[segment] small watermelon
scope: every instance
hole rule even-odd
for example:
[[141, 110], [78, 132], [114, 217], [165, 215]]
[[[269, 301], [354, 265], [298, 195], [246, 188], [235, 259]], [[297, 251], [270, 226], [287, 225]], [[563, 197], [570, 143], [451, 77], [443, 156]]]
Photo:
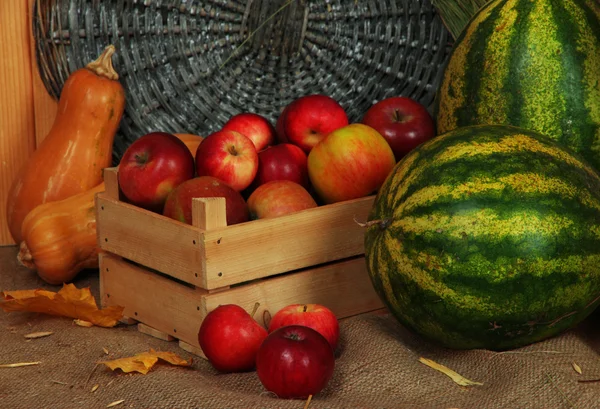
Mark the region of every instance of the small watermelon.
[[376, 196], [365, 233], [365, 252], [367, 268], [374, 288], [387, 307], [400, 322], [418, 333], [447, 347], [461, 349], [485, 348], [495, 350], [511, 349], [545, 339], [573, 327], [591, 313], [600, 302], [600, 176], [585, 159], [552, 139], [532, 131], [505, 125], [480, 125], [460, 128], [437, 137], [419, 146], [400, 161], [386, 180]]
[[474, 16], [456, 41], [436, 97], [435, 112], [438, 135], [460, 127], [483, 124], [507, 124], [533, 130], [548, 136], [579, 153], [596, 168], [600, 170], [600, 1], [594, 0], [491, 0]]

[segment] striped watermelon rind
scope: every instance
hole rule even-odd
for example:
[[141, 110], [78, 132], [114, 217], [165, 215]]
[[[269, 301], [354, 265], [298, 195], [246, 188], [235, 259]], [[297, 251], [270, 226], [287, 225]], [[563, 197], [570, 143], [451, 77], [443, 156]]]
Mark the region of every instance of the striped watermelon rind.
[[365, 252], [367, 268], [376, 292], [399, 321], [416, 332], [447, 347], [463, 349], [482, 348], [497, 350], [515, 348], [548, 338], [574, 326], [591, 313], [600, 302], [600, 176], [585, 159], [551, 139], [534, 132], [510, 126], [492, 125], [464, 127], [439, 136], [419, 146], [400, 161], [386, 180], [376, 196], [365, 235]]
[[537, 131], [554, 139], [583, 155], [595, 168], [600, 169], [600, 2], [593, 0], [492, 0], [475, 15], [456, 40], [437, 94], [434, 110], [439, 135], [463, 126], [483, 124], [507, 124]]

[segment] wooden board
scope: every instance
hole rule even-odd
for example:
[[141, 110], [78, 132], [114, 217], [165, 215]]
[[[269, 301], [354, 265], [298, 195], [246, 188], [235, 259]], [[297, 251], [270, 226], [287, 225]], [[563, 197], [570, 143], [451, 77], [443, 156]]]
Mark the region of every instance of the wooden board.
[[232, 303], [238, 305], [250, 312], [258, 301], [259, 307], [255, 317], [260, 324], [266, 326], [268, 318], [285, 306], [294, 303], [316, 303], [324, 305], [331, 309], [339, 319], [384, 308], [370, 283], [363, 256], [348, 260], [240, 285], [224, 291], [211, 292], [182, 284], [110, 254], [101, 254], [100, 263], [101, 303], [103, 307], [111, 305], [120, 305], [125, 308], [124, 314], [135, 319], [161, 333], [169, 335], [194, 347], [198, 347], [197, 334], [205, 315], [220, 304]]
[[56, 112], [57, 104], [48, 94], [39, 76], [34, 51], [34, 43], [31, 27], [31, 14], [34, 0], [1, 0], [0, 5], [0, 67], [0, 127], [0, 221], [0, 245], [9, 245], [14, 244], [6, 223], [6, 204], [10, 186], [18, 171], [36, 148], [51, 127]]

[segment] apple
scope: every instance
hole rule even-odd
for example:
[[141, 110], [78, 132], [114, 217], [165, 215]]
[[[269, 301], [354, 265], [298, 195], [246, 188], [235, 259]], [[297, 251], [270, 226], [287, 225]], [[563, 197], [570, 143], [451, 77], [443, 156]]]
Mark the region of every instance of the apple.
[[279, 143], [288, 143], [289, 141], [286, 135], [285, 136], [284, 123], [288, 105], [283, 110], [279, 116], [276, 123], [276, 136]]
[[241, 194], [220, 180], [210, 176], [200, 176], [188, 180], [182, 183], [178, 186], [168, 195], [164, 207], [163, 214], [164, 216], [192, 225], [192, 199], [206, 197], [224, 197], [225, 199], [227, 225], [231, 225], [249, 221], [249, 213], [247, 205]]
[[433, 118], [424, 106], [418, 102], [410, 98], [404, 97], [392, 97], [380, 101], [371, 106], [365, 114], [362, 120], [363, 124], [370, 126], [379, 132], [387, 141], [395, 155], [396, 161], [398, 161], [409, 152], [419, 145], [435, 136], [435, 127]]
[[314, 94], [301, 97], [291, 102], [285, 109], [285, 113], [282, 120], [283, 133], [290, 143], [297, 145], [307, 153], [322, 139], [331, 132], [344, 126], [348, 125], [348, 118], [346, 113], [342, 106], [335, 100], [328, 96], [320, 94]]
[[256, 358], [259, 348], [268, 335], [266, 330], [254, 320], [252, 316], [240, 306], [232, 304], [221, 305], [209, 312], [202, 322], [198, 334], [199, 345], [208, 360], [214, 368], [221, 372], [244, 372], [254, 370]]
[[275, 180], [289, 180], [297, 183], [307, 189], [309, 188], [309, 183], [307, 165], [307, 156], [305, 152], [297, 146], [289, 143], [283, 143], [266, 148], [258, 153], [259, 162], [256, 176], [252, 184], [255, 188], [267, 182]]
[[129, 202], [138, 206], [155, 211], [161, 211], [168, 194], [181, 183], [194, 177], [194, 158], [185, 143], [172, 134], [163, 132], [154, 132], [142, 136], [130, 144], [122, 156], [118, 168], [118, 180], [121, 191]]
[[327, 339], [310, 327], [298, 325], [290, 325], [278, 329], [270, 333], [259, 348], [256, 358], [256, 371], [260, 381], [267, 390], [284, 399], [307, 399], [309, 395], [316, 395], [326, 386], [333, 375], [335, 366], [335, 360], [334, 353]]
[[184, 142], [192, 154], [194, 156], [195, 156], [197, 149], [198, 145], [200, 144], [203, 139], [203, 137], [198, 135], [185, 133], [174, 133], [175, 136]]
[[287, 180], [274, 180], [259, 186], [248, 198], [247, 203], [251, 219], [261, 219], [277, 217], [302, 210], [317, 207], [317, 203], [307, 190], [297, 183]]
[[223, 181], [237, 191], [241, 191], [247, 188], [252, 182], [256, 175], [258, 168], [258, 155], [255, 147], [253, 143], [250, 139], [238, 132], [229, 130], [220, 130], [205, 137], [198, 147], [195, 157], [197, 176], [213, 176]]
[[317, 331], [326, 338], [334, 351], [338, 347], [339, 333], [339, 323], [337, 318], [333, 312], [325, 306], [317, 304], [292, 304], [281, 309], [273, 316], [268, 328], [268, 332], [270, 333], [282, 327], [290, 325], [302, 325], [310, 327]]
[[364, 197], [374, 193], [379, 189], [396, 164], [395, 157], [387, 141], [374, 129], [364, 124], [355, 123], [336, 130], [328, 135], [312, 149], [308, 156], [308, 166], [309, 178], [318, 196], [326, 203], [332, 203]]
[[254, 113], [240, 113], [230, 118], [220, 130], [230, 130], [238, 132], [249, 138], [255, 146], [257, 152], [258, 152], [273, 144], [275, 140], [276, 133], [274, 128], [268, 120], [262, 116]]

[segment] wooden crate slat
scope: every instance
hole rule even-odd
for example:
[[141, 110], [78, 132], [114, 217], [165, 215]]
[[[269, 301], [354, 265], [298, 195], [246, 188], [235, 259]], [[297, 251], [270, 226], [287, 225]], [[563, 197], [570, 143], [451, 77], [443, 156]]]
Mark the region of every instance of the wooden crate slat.
[[197, 335], [202, 319], [201, 309], [201, 294], [195, 289], [159, 275], [109, 254], [102, 254], [100, 260], [100, 273], [102, 285], [101, 301], [103, 306], [118, 305], [125, 307], [124, 315], [129, 316], [157, 330], [193, 345], [198, 346]]
[[263, 326], [268, 327], [268, 318], [287, 305], [294, 304], [314, 303], [323, 305], [331, 309], [339, 319], [383, 308], [383, 305], [372, 286], [366, 268], [364, 257], [358, 257], [353, 259], [334, 263], [319, 267], [285, 274], [281, 276], [260, 280], [256, 282], [232, 288], [232, 290], [205, 295], [205, 307], [209, 311], [221, 304], [236, 304], [251, 312], [255, 303], [259, 301], [260, 305], [254, 317]]
[[325, 263], [364, 254], [364, 229], [353, 220], [366, 221], [375, 197], [368, 197], [305, 210], [277, 218], [257, 220], [245, 223], [208, 230], [203, 233], [204, 250], [207, 260], [205, 274], [206, 288], [211, 289]]
[[102, 250], [118, 255], [194, 285], [201, 286], [203, 276], [201, 258], [202, 247], [198, 229], [167, 218], [155, 213], [112, 199], [105, 192], [96, 196], [98, 242]]

